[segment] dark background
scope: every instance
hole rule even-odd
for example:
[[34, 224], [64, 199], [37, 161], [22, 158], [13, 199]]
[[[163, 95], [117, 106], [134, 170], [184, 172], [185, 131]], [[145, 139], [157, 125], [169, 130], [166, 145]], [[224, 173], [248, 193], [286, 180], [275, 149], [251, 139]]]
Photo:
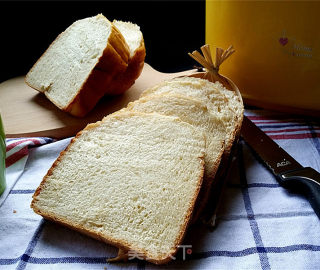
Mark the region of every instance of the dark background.
[[76, 20], [102, 13], [110, 20], [117, 19], [137, 23], [143, 32], [147, 53], [145, 61], [156, 69], [163, 72], [174, 72], [192, 68], [197, 63], [186, 54], [200, 48], [205, 43], [205, 0], [183, 1], [123, 1], [36, 1], [21, 1], [0, 2], [1, 56], [0, 82], [16, 76], [25, 75], [28, 71], [59, 33], [63, 31]]

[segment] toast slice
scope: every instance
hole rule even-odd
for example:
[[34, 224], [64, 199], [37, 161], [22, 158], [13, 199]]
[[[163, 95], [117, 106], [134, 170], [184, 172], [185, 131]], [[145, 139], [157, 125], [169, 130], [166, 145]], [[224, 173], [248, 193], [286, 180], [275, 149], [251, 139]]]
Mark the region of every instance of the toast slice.
[[165, 94], [161, 95], [150, 95], [129, 103], [126, 110], [147, 113], [153, 113], [153, 112], [169, 116], [177, 117], [181, 120], [190, 124], [204, 133], [206, 137], [205, 169], [204, 175], [208, 178], [213, 178], [220, 161], [221, 155], [224, 149], [224, 139], [226, 135], [225, 125], [219, 118], [213, 115], [208, 111], [207, 106], [200, 101], [196, 99], [176, 94]]
[[243, 110], [243, 105], [236, 93], [227, 89], [219, 82], [212, 83], [207, 80], [193, 77], [181, 77], [166, 81], [165, 81], [153, 87], [147, 89], [140, 95], [143, 97], [154, 94], [175, 93], [198, 99], [204, 102], [212, 114], [220, 118], [224, 123], [226, 128], [225, 147], [224, 159], [230, 154], [231, 148], [236, 136], [240, 129], [241, 125]]
[[99, 15], [76, 21], [57, 37], [28, 73], [25, 79], [26, 83], [31, 87], [45, 94], [47, 98], [59, 108], [75, 116], [81, 117], [86, 115], [96, 104], [100, 98], [106, 94], [111, 83], [116, 76], [125, 72], [128, 66], [130, 55], [130, 49], [124, 38], [118, 29], [103, 15]]
[[104, 118], [102, 121], [89, 125], [74, 138], [66, 150], [62, 152], [50, 169], [33, 196], [31, 206], [35, 212], [50, 220], [57, 222], [95, 238], [117, 246], [122, 251], [133, 251], [151, 262], [158, 264], [165, 263], [171, 260], [183, 238], [187, 228], [202, 181], [204, 169], [204, 162], [205, 140], [204, 135], [191, 125], [177, 118], [158, 114], [150, 114], [135, 112], [118, 112]]

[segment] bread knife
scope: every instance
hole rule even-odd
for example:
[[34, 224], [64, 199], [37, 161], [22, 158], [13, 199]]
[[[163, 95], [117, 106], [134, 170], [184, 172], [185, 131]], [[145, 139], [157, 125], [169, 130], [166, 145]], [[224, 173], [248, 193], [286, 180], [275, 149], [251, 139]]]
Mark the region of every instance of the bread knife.
[[245, 115], [244, 117], [241, 132], [242, 137], [249, 146], [257, 153], [259, 157], [275, 176], [279, 183], [283, 187], [302, 194], [307, 198], [319, 219], [320, 219], [320, 173], [310, 167], [304, 167], [300, 164], [260, 129], [250, 120]]

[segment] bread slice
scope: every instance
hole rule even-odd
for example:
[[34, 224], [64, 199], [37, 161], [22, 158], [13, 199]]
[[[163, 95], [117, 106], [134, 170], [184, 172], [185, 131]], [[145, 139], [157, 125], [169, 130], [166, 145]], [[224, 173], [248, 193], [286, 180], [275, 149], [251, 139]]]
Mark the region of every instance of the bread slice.
[[146, 52], [143, 35], [141, 31], [139, 26], [130, 22], [125, 22], [117, 20], [114, 20], [113, 23], [118, 29], [124, 37], [129, 47], [130, 52], [130, 56], [129, 60], [128, 67], [125, 72], [120, 74], [116, 76], [112, 83], [108, 88], [108, 94], [112, 95], [116, 95], [121, 94], [131, 87], [135, 81], [140, 75], [143, 69]]
[[81, 117], [87, 114], [95, 105], [102, 96], [108, 91], [108, 87], [116, 75], [126, 72], [128, 65], [130, 54], [129, 48], [124, 38], [118, 29], [106, 18], [100, 14], [99, 15], [76, 21], [58, 36], [27, 74], [25, 80], [28, 85], [37, 90], [44, 93], [57, 107], [76, 116]]
[[226, 135], [225, 125], [219, 118], [213, 115], [208, 111], [207, 106], [197, 99], [191, 98], [177, 94], [166, 94], [164, 95], [152, 95], [141, 98], [128, 104], [127, 110], [148, 113], [153, 113], [153, 112], [169, 116], [179, 117], [181, 120], [190, 124], [204, 133], [206, 137], [205, 169], [205, 176], [208, 178], [213, 178], [220, 161], [221, 155], [224, 149], [224, 139]]
[[197, 220], [208, 200], [210, 188], [211, 186], [220, 162], [224, 149], [224, 139], [226, 135], [226, 131], [224, 123], [216, 116], [211, 114], [203, 103], [195, 98], [191, 98], [177, 94], [170, 94], [157, 95], [155, 94], [144, 97], [134, 102], [129, 103], [126, 109], [127, 110], [149, 113], [154, 112], [169, 116], [174, 116], [178, 117], [183, 121], [188, 123], [204, 133], [206, 138], [206, 148], [204, 160], [205, 162], [205, 169], [203, 183], [198, 198], [193, 215], [193, 219]]
[[136, 112], [119, 112], [108, 116], [99, 122], [89, 125], [75, 137], [65, 151], [63, 151], [50, 169], [33, 196], [31, 206], [35, 212], [50, 220], [63, 224], [95, 238], [117, 246], [122, 250], [133, 251], [154, 263], [165, 263], [171, 260], [183, 238], [202, 182], [204, 167], [203, 159], [205, 146], [204, 135], [191, 125], [175, 117], [171, 117], [158, 114], [148, 114]]
[[226, 128], [225, 149], [225, 157], [229, 154], [236, 135], [239, 131], [241, 127], [242, 116], [243, 112], [243, 105], [236, 93], [227, 89], [219, 82], [212, 83], [207, 80], [193, 77], [180, 77], [171, 80], [165, 81], [151, 88], [145, 90], [140, 96], [143, 97], [154, 94], [175, 93], [199, 99], [205, 103], [211, 113], [220, 118], [224, 123]]

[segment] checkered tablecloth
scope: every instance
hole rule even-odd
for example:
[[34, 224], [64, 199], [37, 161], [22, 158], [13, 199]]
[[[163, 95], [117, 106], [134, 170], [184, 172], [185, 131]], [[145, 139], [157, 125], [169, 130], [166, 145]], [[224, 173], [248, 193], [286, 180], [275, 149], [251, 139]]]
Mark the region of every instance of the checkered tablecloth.
[[[213, 230], [201, 225], [190, 227], [182, 246], [175, 259], [167, 265], [157, 266], [137, 259], [122, 263], [106, 263], [107, 259], [116, 255], [118, 249], [51, 222], [46, 221], [32, 211], [30, 205], [32, 195], [50, 166], [59, 154], [69, 143], [70, 139], [57, 141], [47, 138], [20, 139], [7, 140], [7, 176], [8, 186], [7, 191], [0, 199], [0, 269], [137, 269], [320, 269], [320, 222], [305, 198], [282, 188], [273, 176], [259, 161], [243, 141], [239, 142], [238, 160], [232, 170], [217, 217], [217, 226]], [[247, 110], [246, 115], [303, 165], [312, 167], [320, 172], [320, 123], [316, 121], [262, 110]]]

